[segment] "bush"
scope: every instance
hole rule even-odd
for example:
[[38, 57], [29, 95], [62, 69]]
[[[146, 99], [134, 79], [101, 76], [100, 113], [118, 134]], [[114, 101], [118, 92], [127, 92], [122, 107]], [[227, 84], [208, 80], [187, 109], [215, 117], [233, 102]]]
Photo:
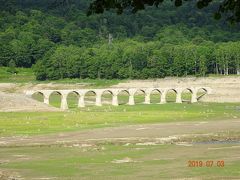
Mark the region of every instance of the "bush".
[[16, 68], [16, 64], [14, 60], [10, 60], [9, 62], [7, 71], [11, 73], [12, 74], [17, 74], [18, 72]]

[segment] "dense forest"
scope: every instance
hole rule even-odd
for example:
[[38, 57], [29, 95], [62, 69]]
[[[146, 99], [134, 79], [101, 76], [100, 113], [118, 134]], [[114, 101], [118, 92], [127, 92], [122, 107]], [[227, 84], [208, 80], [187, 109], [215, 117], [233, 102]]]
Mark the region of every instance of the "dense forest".
[[53, 80], [64, 78], [102, 78], [109, 79], [118, 78], [122, 79], [127, 78], [139, 79], [154, 78], [169, 76], [184, 76], [188, 75], [203, 76], [210, 74], [240, 74], [240, 26], [237, 24], [231, 25], [224, 21], [224, 19], [217, 21], [212, 17], [212, 9], [216, 8], [214, 4], [202, 10], [198, 10], [193, 3], [184, 4], [182, 7], [176, 8], [170, 3], [165, 3], [158, 8], [150, 7], [143, 11], [140, 11], [135, 14], [129, 12], [119, 15], [113, 12], [106, 12], [100, 15], [85, 16], [89, 1], [85, 0], [78, 1], [73, 0], [68, 4], [54, 5], [54, 0], [30, 0], [14, 1], [1, 1], [0, 12], [0, 66], [19, 67], [23, 67], [34, 68], [37, 80], [44, 80], [48, 79]]

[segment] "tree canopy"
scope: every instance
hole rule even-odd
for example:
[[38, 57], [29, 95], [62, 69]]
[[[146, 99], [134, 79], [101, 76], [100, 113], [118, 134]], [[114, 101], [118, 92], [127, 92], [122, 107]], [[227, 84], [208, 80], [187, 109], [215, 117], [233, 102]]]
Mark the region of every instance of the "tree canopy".
[[239, 52], [240, 46], [240, 25], [231, 26], [222, 19], [217, 21], [209, 17], [214, 10], [218, 8], [218, 3], [213, 3], [202, 10], [195, 7], [195, 1], [184, 3], [181, 7], [173, 9], [171, 1], [165, 1], [162, 5], [161, 11], [153, 7], [147, 7], [147, 10], [139, 11], [134, 14], [129, 12], [125, 12], [120, 16], [111, 11], [101, 14], [86, 15], [86, 11], [90, 5], [88, 0], [71, 0], [71, 3], [51, 8], [55, 0], [25, 0], [21, 1], [11, 0], [5, 2], [6, 7], [0, 6], [0, 66], [8, 66], [10, 72], [15, 73], [15, 67], [21, 67], [34, 68], [36, 76], [38, 80], [69, 78], [104, 78], [108, 79], [119, 78], [139, 78], [143, 79], [170, 76], [184, 76], [188, 75], [199, 76], [206, 76], [209, 74], [240, 74], [239, 62], [240, 58]]
[[[123, 13], [124, 10], [129, 9], [133, 12], [137, 12], [137, 11], [145, 9], [146, 6], [154, 6], [158, 7], [165, 1], [163, 0], [94, 0], [90, 5], [88, 12], [89, 15], [95, 13], [102, 13], [106, 10], [115, 9], [119, 15], [120, 14]], [[232, 22], [239, 22], [240, 20], [240, 0], [217, 0], [218, 8], [213, 12], [216, 19], [220, 19], [222, 15], [226, 14], [227, 12], [227, 19]], [[197, 0], [199, 1], [195, 1], [196, 5], [199, 9], [201, 9], [208, 6], [214, 1], [212, 0]], [[177, 7], [181, 6], [191, 0], [171, 0], [174, 4]]]

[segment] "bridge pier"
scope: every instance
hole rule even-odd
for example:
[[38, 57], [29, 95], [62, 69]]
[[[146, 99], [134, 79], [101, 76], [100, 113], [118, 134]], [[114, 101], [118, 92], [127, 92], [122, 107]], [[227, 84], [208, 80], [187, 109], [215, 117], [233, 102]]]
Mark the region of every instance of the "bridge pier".
[[68, 109], [67, 96], [67, 94], [62, 94], [61, 99], [61, 109], [66, 110]]
[[49, 102], [50, 94], [43, 94], [44, 98], [44, 103], [49, 105]]
[[96, 93], [96, 101], [95, 105], [98, 106], [102, 106], [102, 103], [101, 98], [102, 94], [98, 93]]
[[129, 103], [127, 104], [131, 105], [135, 105], [134, 96], [135, 95], [130, 95], [129, 98]]
[[161, 94], [160, 103], [161, 104], [165, 104], [166, 102], [166, 97], [169, 90], [171, 90], [175, 91], [176, 95], [176, 103], [182, 103], [182, 94], [186, 89], [190, 91], [192, 94], [191, 99], [191, 103], [195, 103], [199, 101], [198, 100], [197, 94], [200, 89], [204, 89], [206, 95], [207, 94], [211, 94], [213, 90], [207, 87], [191, 87], [189, 88], [181, 87], [179, 88], [134, 88], [126, 89], [122, 88], [116, 89], [93, 89], [71, 90], [51, 90], [27, 91], [25, 92], [27, 96], [31, 96], [35, 93], [40, 93], [43, 97], [43, 101], [45, 104], [49, 104], [51, 93], [56, 92], [61, 95], [61, 109], [66, 110], [68, 109], [68, 105], [67, 100], [68, 95], [73, 92], [79, 95], [78, 103], [78, 107], [85, 107], [85, 94], [89, 92], [92, 92], [96, 94], [95, 105], [98, 106], [102, 106], [102, 95], [107, 91], [111, 93], [112, 97], [112, 103], [110, 103], [114, 106], [118, 106], [119, 104], [118, 99], [119, 93], [124, 91], [128, 93], [129, 98], [128, 101], [128, 105], [135, 105], [135, 100], [134, 98], [137, 92], [140, 91], [144, 92], [145, 96], [144, 97], [144, 104], [151, 104], [151, 93], [155, 90], [156, 90]]
[[194, 91], [192, 92], [191, 103], [196, 103], [197, 101], [197, 91]]
[[182, 103], [182, 92], [178, 91], [177, 90], [176, 99], [176, 103]]
[[164, 91], [161, 95], [160, 105], [161, 104], [165, 104], [166, 102], [166, 93], [168, 92]]
[[150, 104], [151, 103], [150, 98], [150, 93], [146, 93], [145, 95], [145, 99], [144, 104]]
[[84, 99], [85, 95], [80, 95], [78, 102], [78, 107], [85, 107], [85, 103]]
[[118, 100], [118, 96], [117, 95], [113, 95], [112, 100], [112, 105], [114, 106], [118, 106], [119, 105]]

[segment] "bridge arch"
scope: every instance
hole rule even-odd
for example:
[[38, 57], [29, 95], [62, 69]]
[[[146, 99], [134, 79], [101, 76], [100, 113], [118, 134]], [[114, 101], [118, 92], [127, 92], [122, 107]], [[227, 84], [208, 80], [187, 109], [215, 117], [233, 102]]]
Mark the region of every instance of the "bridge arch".
[[45, 96], [43, 92], [39, 91], [36, 91], [31, 93], [31, 97], [36, 100], [41, 102], [45, 102], [44, 101]]
[[[113, 98], [114, 94], [112, 90], [105, 89], [107, 90], [103, 90], [100, 95], [101, 97], [101, 104], [109, 104], [107, 105], [112, 104], [113, 104]], [[110, 94], [110, 98], [109, 96]]]
[[[151, 95], [153, 98], [154, 94], [161, 96], [156, 98], [156, 103], [161, 103], [172, 102], [181, 103], [185, 101], [184, 92], [186, 91], [190, 94], [188, 100], [191, 96], [191, 103], [197, 102], [200, 98], [206, 94], [211, 94], [213, 90], [208, 87], [180, 87], [178, 88], [129, 88], [127, 89], [123, 88], [117, 89], [119, 88], [109, 89], [96, 89], [62, 90], [47, 90], [25, 91], [26, 95], [32, 97], [36, 94], [39, 94], [40, 97], [44, 99], [44, 103], [49, 104], [49, 100], [51, 105], [58, 107], [60, 103], [63, 110], [68, 109], [68, 103], [71, 108], [71, 100], [69, 100], [70, 95], [73, 94], [75, 95], [74, 102], [76, 98], [79, 101], [74, 103], [79, 105], [77, 107], [85, 107], [85, 102], [90, 105], [94, 105], [101, 106], [102, 104], [102, 99], [101, 99], [104, 94], [109, 94], [112, 99], [112, 105], [117, 106], [120, 104], [125, 104], [134, 105], [136, 100], [137, 104], [138, 103], [143, 101], [138, 101], [138, 94], [140, 93], [144, 94], [144, 102], [145, 104], [149, 104], [154, 101], [151, 101]], [[125, 92], [125, 95], [120, 94]], [[168, 96], [171, 96], [169, 101]], [[127, 103], [123, 103], [124, 100]], [[189, 102], [190, 100], [186, 101]]]
[[207, 88], [203, 87], [198, 87], [200, 88], [196, 88], [196, 97], [197, 101], [201, 99], [201, 98], [207, 94], [209, 94], [209, 90]]
[[133, 94], [133, 95], [137, 95], [135, 94], [139, 92], [146, 94], [146, 90], [144, 89], [138, 88], [140, 89], [136, 89]]
[[87, 90], [84, 94], [83, 96], [85, 105], [95, 105], [96, 104], [96, 100], [97, 94], [95, 90]]
[[194, 92], [194, 90], [190, 88], [183, 88], [181, 92], [181, 100], [182, 102], [191, 103], [193, 94]]
[[101, 95], [103, 95], [105, 93], [111, 93], [109, 94], [113, 95], [113, 91], [111, 90], [105, 89], [107, 90], [103, 90]]
[[208, 88], [202, 87], [200, 87], [196, 89], [197, 92], [201, 91], [201, 90], [207, 93], [208, 93], [209, 89], [208, 91]]
[[153, 104], [151, 103], [156, 104], [161, 103], [161, 98], [163, 91], [161, 89], [155, 88], [153, 89], [149, 92], [150, 98], [150, 103]]
[[67, 92], [66, 96], [67, 102], [69, 108], [76, 108], [78, 107], [78, 103], [80, 96], [79, 92], [74, 90], [72, 91]]
[[129, 101], [130, 93], [128, 89], [119, 89], [116, 94], [116, 95], [118, 99], [118, 104], [120, 105], [124, 105], [129, 103]]
[[61, 91], [57, 90], [53, 90], [45, 93], [49, 93], [48, 97], [49, 99], [49, 105], [51, 105], [57, 107], [62, 107], [63, 95]]
[[62, 92], [59, 90], [53, 90], [49, 93], [49, 97], [50, 96], [54, 94], [57, 94], [62, 96]]
[[176, 102], [177, 98], [178, 91], [174, 88], [170, 88], [165, 90], [165, 95], [166, 101], [167, 103], [172, 102]]
[[130, 93], [128, 89], [122, 89], [118, 90], [117, 96], [118, 95], [121, 93], [128, 93], [126, 94], [130, 95]]
[[133, 92], [134, 104], [141, 104], [145, 102], [146, 92], [146, 90], [144, 89], [137, 89]]

